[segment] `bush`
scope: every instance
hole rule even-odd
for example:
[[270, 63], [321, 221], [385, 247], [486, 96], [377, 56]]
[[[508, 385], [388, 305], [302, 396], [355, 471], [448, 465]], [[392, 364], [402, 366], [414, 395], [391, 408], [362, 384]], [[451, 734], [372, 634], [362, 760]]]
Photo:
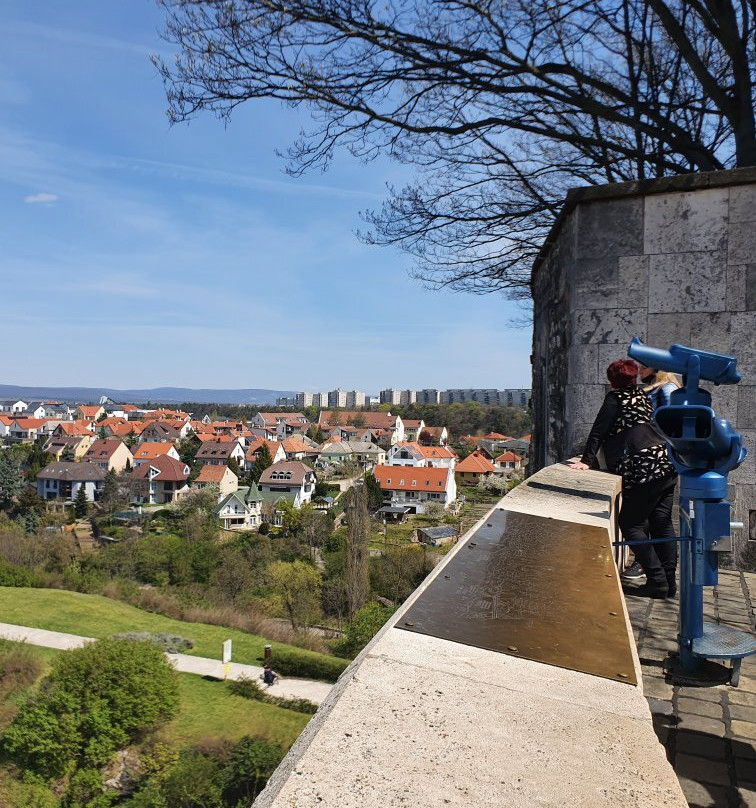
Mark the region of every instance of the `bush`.
[[33, 587], [35, 584], [35, 576], [28, 570], [24, 568], [12, 565], [0, 560], [0, 586], [11, 587]]
[[274, 645], [270, 662], [272, 668], [283, 675], [323, 680], [334, 683], [349, 664], [342, 659], [301, 651], [295, 651], [276, 648]]
[[166, 633], [151, 634], [146, 632], [129, 632], [113, 635], [113, 639], [122, 639], [134, 641], [148, 641], [158, 646], [163, 651], [167, 653], [182, 653], [193, 648], [195, 643], [191, 640], [177, 635], [164, 634]]
[[223, 772], [224, 789], [223, 793], [228, 805], [250, 805], [264, 787], [283, 757], [283, 751], [278, 745], [262, 739], [249, 736], [245, 736], [230, 750], [227, 764]]
[[258, 533], [261, 535], [268, 535], [271, 529], [271, 525], [266, 522], [261, 522]]
[[227, 684], [229, 690], [234, 695], [306, 714], [313, 714], [318, 710], [318, 705], [304, 698], [289, 698], [272, 695], [265, 690], [259, 683], [252, 679], [242, 677], [235, 681], [231, 680]]
[[48, 778], [56, 778], [79, 771], [85, 772], [105, 765], [116, 750], [127, 745], [143, 732], [172, 717], [178, 709], [178, 692], [177, 675], [159, 649], [151, 643], [109, 639], [86, 644], [80, 648], [62, 653], [55, 658], [51, 671], [37, 695], [27, 700], [2, 738], [3, 749], [19, 766]]
[[369, 602], [356, 612], [342, 639], [334, 644], [334, 652], [341, 656], [353, 658], [361, 651], [386, 622], [395, 610], [391, 608], [384, 607], [375, 602]]

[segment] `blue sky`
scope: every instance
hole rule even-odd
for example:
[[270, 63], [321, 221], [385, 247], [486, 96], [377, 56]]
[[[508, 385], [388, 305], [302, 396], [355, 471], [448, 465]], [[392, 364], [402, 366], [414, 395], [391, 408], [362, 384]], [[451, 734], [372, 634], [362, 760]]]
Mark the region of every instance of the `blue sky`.
[[364, 165], [342, 152], [329, 172], [289, 178], [275, 149], [285, 149], [307, 122], [306, 114], [271, 101], [251, 102], [237, 110], [228, 126], [207, 115], [173, 129], [166, 122], [164, 88], [148, 58], [151, 53], [171, 54], [170, 47], [160, 40], [161, 12], [150, 0], [36, 0], [31, 4], [0, 0], [0, 203], [4, 217], [0, 229], [0, 344], [4, 345], [0, 382], [25, 385], [244, 387], [319, 390], [338, 386], [375, 392], [384, 387], [530, 387], [530, 332], [507, 325], [522, 314], [517, 306], [491, 294], [483, 297], [426, 290], [408, 275], [412, 260], [397, 250], [362, 245], [353, 234], [360, 225], [359, 211], [379, 206], [387, 183], [402, 183], [408, 169], [383, 159]]

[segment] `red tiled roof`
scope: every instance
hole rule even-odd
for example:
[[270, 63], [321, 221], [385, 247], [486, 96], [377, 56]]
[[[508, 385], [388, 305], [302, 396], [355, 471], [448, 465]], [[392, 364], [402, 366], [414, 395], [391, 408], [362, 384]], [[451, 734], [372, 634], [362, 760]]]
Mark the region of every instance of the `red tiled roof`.
[[510, 440], [513, 439], [509, 436], [504, 435], [500, 433], [494, 432], [490, 432], [483, 437], [487, 440], [500, 441]]
[[82, 420], [78, 420], [74, 421], [61, 421], [56, 429], [58, 429], [64, 434], [72, 436], [84, 436], [91, 435], [90, 422]]
[[139, 435], [144, 427], [145, 423], [134, 421], [128, 421], [118, 424], [108, 424], [107, 427], [115, 437], [125, 437], [130, 434]]
[[499, 463], [502, 462], [518, 462], [522, 460], [520, 456], [515, 453], [511, 451], [506, 451], [495, 459], [495, 462]]
[[396, 466], [381, 466], [374, 467], [373, 474], [382, 490], [398, 490], [413, 491], [422, 490], [438, 492], [445, 491], [449, 473], [449, 469], [443, 468]]
[[166, 455], [174, 446], [167, 442], [150, 442], [146, 441], [133, 447], [131, 451], [135, 460], [147, 460]]
[[311, 447], [299, 438], [291, 438], [289, 439], [285, 439], [282, 443], [285, 452], [289, 453], [310, 452], [314, 451]]
[[91, 445], [85, 454], [86, 460], [92, 460], [96, 458], [110, 458], [118, 448], [125, 444], [118, 438], [96, 439]]
[[318, 427], [323, 429], [327, 426], [355, 426], [355, 421], [363, 423], [360, 428], [377, 429], [394, 429], [398, 417], [389, 413], [381, 412], [337, 411], [324, 411], [319, 412]]
[[231, 471], [227, 466], [203, 464], [199, 474], [194, 482], [221, 483], [226, 473]]
[[490, 473], [495, 471], [494, 467], [481, 453], [476, 450], [470, 454], [467, 458], [458, 463], [455, 470], [458, 472], [475, 473]]
[[154, 459], [135, 468], [132, 472], [132, 476], [136, 478], [144, 478], [148, 477], [150, 467], [155, 469], [160, 473], [154, 478], [160, 481], [175, 482], [183, 482], [189, 477], [189, 467], [184, 463], [166, 455], [163, 455]]
[[282, 444], [279, 442], [260, 438], [256, 435], [248, 447], [245, 456], [247, 460], [254, 460], [257, 454], [261, 449], [263, 444], [267, 445], [272, 459], [276, 457], [275, 456]]
[[37, 429], [45, 424], [47, 420], [42, 419], [22, 417], [15, 419], [15, 422], [22, 430]]
[[95, 418], [101, 409], [99, 405], [80, 405], [76, 408], [86, 417]]

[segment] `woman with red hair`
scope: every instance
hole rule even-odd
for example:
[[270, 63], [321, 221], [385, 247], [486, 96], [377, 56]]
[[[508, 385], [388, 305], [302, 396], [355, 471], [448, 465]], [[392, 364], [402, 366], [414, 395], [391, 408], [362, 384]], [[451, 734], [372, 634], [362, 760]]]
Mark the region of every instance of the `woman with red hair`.
[[[676, 472], [668, 458], [665, 443], [652, 422], [652, 406], [642, 387], [637, 386], [639, 367], [631, 359], [621, 359], [611, 363], [607, 369], [607, 377], [612, 388], [606, 396], [589, 434], [581, 461], [569, 465], [577, 471], [597, 467], [597, 453], [603, 447], [608, 470], [623, 477], [623, 499], [619, 517], [620, 528], [626, 541], [641, 541], [675, 536], [672, 512]], [[646, 585], [628, 592], [656, 598], [673, 597], [676, 592], [677, 541], [652, 544], [634, 544], [632, 549], [646, 576]]]

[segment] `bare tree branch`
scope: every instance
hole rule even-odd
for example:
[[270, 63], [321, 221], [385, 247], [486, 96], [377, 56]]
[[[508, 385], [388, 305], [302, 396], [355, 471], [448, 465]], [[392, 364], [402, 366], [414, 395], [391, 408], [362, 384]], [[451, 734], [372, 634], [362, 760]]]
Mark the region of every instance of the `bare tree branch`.
[[288, 170], [294, 174], [328, 166], [336, 148], [345, 148], [364, 161], [383, 153], [416, 168], [416, 183], [392, 190], [381, 210], [363, 213], [370, 230], [360, 235], [369, 243], [398, 245], [415, 259], [415, 275], [430, 286], [526, 296], [530, 265], [568, 187], [756, 164], [754, 116], [755, 0], [382, 0], [157, 0], [166, 11], [165, 38], [179, 47], [174, 64], [155, 59], [166, 86], [171, 121], [186, 121], [205, 110], [227, 119], [238, 104], [263, 96], [310, 108], [313, 130], [301, 133], [288, 152]]

